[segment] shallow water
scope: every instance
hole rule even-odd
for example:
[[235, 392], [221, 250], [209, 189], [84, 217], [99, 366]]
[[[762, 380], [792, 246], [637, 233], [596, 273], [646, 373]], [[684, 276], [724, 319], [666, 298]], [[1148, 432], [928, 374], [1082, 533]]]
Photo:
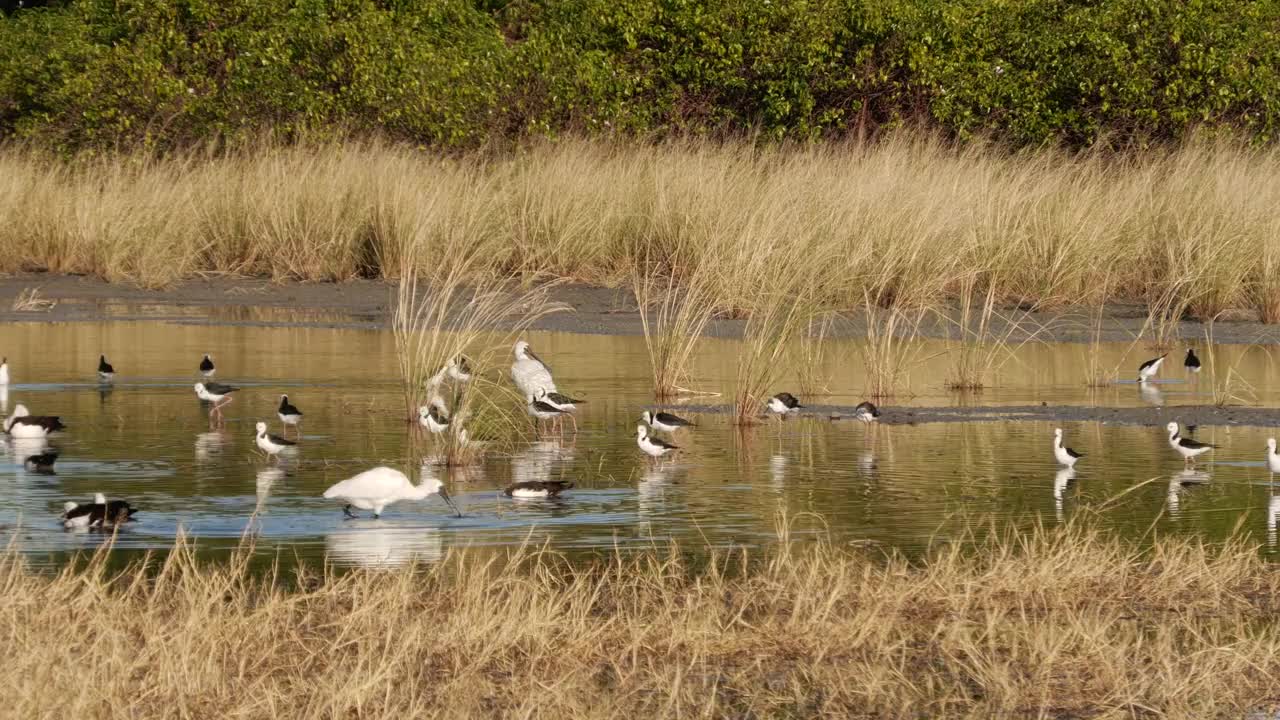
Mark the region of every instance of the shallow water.
[[[254, 325], [218, 325], [179, 318], [60, 324], [14, 323], [0, 327], [0, 351], [10, 359], [15, 382], [0, 397], [4, 414], [20, 401], [37, 414], [59, 414], [71, 429], [47, 443], [61, 453], [52, 477], [27, 472], [21, 461], [43, 445], [8, 440], [0, 457], [0, 535], [39, 563], [57, 563], [106, 541], [102, 534], [65, 532], [56, 519], [64, 499], [87, 500], [96, 492], [130, 500], [143, 511], [115, 540], [123, 555], [168, 548], [182, 531], [212, 554], [235, 546], [247, 532], [255, 535], [260, 557], [316, 559], [326, 555], [340, 565], [390, 565], [438, 558], [450, 547], [544, 543], [572, 554], [667, 545], [673, 539], [689, 552], [776, 542], [783, 516], [793, 536], [829, 532], [838, 543], [873, 543], [911, 553], [997, 528], [1053, 525], [1075, 518], [1142, 541], [1167, 532], [1221, 541], [1239, 527], [1275, 550], [1279, 504], [1262, 461], [1269, 428], [1199, 427], [1195, 437], [1221, 446], [1191, 474], [1167, 446], [1163, 428], [1064, 422], [1069, 445], [1088, 455], [1072, 478], [1058, 472], [1050, 451], [1052, 424], [1037, 422], [977, 422], [873, 427], [808, 418], [770, 424], [740, 434], [723, 414], [702, 415], [698, 429], [676, 437], [685, 453], [662, 468], [644, 462], [633, 442], [637, 417], [651, 399], [646, 354], [642, 338], [531, 333], [527, 338], [555, 370], [561, 389], [586, 398], [573, 442], [542, 441], [466, 470], [424, 469], [445, 480], [464, 517], [453, 517], [439, 498], [393, 505], [381, 519], [344, 520], [339, 505], [319, 497], [330, 484], [380, 463], [407, 468], [413, 438], [404, 422], [392, 335], [380, 330], [278, 326], [266, 314]], [[976, 396], [947, 392], [945, 344], [925, 345], [912, 369], [912, 397], [894, 401], [919, 405], [1069, 404], [1140, 405], [1157, 401], [1130, 383], [1093, 392], [1084, 386], [1087, 346], [1030, 344], [1000, 370], [997, 384]], [[852, 403], [861, 399], [862, 373], [855, 343], [829, 342], [818, 372], [794, 374], [781, 385], [812, 393], [802, 376], [817, 375], [827, 387], [820, 403]], [[253, 423], [263, 418], [279, 433], [274, 410], [283, 391], [306, 413], [299, 453], [274, 468], [254, 454]], [[1250, 401], [1274, 406], [1277, 368], [1275, 346], [1217, 347], [1217, 362], [1248, 380]], [[206, 411], [191, 390], [202, 353], [214, 353], [220, 381], [241, 385], [223, 431], [210, 431]], [[724, 392], [735, 368], [736, 342], [707, 341], [694, 370], [702, 388]], [[1164, 406], [1211, 402], [1208, 377], [1185, 383], [1178, 352], [1157, 386]], [[517, 501], [499, 493], [511, 481], [555, 477], [578, 484], [560, 500]], [[1135, 367], [1149, 350], [1118, 345], [1104, 347], [1104, 366]], [[111, 386], [98, 385], [93, 371], [102, 350], [120, 373]]]

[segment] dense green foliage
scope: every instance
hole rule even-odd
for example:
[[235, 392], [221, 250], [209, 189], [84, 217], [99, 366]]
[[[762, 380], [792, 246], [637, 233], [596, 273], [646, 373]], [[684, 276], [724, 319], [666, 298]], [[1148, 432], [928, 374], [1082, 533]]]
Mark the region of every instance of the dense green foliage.
[[865, 132], [910, 121], [961, 136], [985, 132], [1022, 144], [1157, 141], [1181, 138], [1199, 129], [1231, 128], [1266, 142], [1274, 137], [1280, 112], [1280, 2], [1273, 0], [518, 0], [504, 6], [494, 0], [73, 0], [60, 7], [20, 10], [0, 19], [0, 135], [31, 139], [61, 148], [164, 147], [214, 139], [237, 142], [256, 137], [374, 132], [433, 146], [467, 147], [531, 136], [573, 133], [647, 135], [758, 132], [767, 138], [801, 138]]

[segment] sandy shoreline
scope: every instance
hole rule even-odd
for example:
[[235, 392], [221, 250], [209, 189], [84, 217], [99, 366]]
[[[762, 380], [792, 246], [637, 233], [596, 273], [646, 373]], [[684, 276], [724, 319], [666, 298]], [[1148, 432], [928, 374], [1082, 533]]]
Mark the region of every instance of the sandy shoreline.
[[[88, 277], [45, 274], [22, 274], [0, 277], [0, 321], [61, 322], [162, 318], [221, 324], [272, 324], [326, 327], [389, 327], [394, 303], [395, 284], [381, 281], [359, 280], [342, 283], [273, 282], [263, 279], [219, 277], [189, 280], [163, 290], [149, 290]], [[545, 316], [533, 326], [537, 330], [612, 335], [642, 335], [640, 317], [630, 290], [567, 284], [552, 289], [551, 298], [568, 306], [570, 311]], [[1088, 342], [1092, 336], [1084, 309], [1030, 315], [1028, 325], [1036, 325], [1036, 340], [1063, 342]], [[1264, 325], [1249, 317], [1217, 322], [1213, 332], [1216, 342], [1280, 344], [1280, 326]], [[1142, 329], [1146, 313], [1136, 305], [1111, 306], [1103, 325], [1102, 340], [1112, 342], [1132, 342]], [[865, 326], [855, 315], [835, 321], [827, 336], [835, 338], [861, 337]], [[51, 308], [28, 311], [13, 311], [14, 300], [23, 292], [36, 288], [39, 298], [57, 303]], [[731, 338], [742, 336], [743, 320], [714, 320], [707, 329], [707, 336]], [[1180, 323], [1180, 337], [1203, 339], [1205, 324], [1190, 320]], [[950, 329], [941, 322], [922, 329], [924, 336], [945, 337]], [[250, 311], [256, 308], [267, 309], [262, 318], [255, 318]], [[296, 311], [283, 318], [279, 311]]]

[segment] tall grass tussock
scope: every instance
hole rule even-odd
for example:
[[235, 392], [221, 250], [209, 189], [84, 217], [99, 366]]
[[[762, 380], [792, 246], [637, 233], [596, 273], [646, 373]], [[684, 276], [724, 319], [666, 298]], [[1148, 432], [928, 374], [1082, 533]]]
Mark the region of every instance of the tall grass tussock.
[[[42, 268], [158, 287], [198, 273], [235, 273], [283, 279], [337, 281], [360, 276], [395, 279], [407, 272], [429, 273], [432, 264], [472, 242], [483, 242], [488, 260], [468, 270], [469, 282], [493, 275], [530, 279], [557, 277], [617, 286], [629, 285], [641, 256], [679, 283], [710, 267], [708, 290], [726, 313], [745, 310], [782, 275], [800, 276], [823, 308], [858, 308], [868, 293], [882, 307], [911, 307], [959, 299], [966, 275], [979, 268], [992, 285], [970, 287], [973, 296], [1049, 308], [1079, 302], [1104, 280], [1112, 301], [1144, 303], [1159, 321], [1242, 308], [1274, 321], [1280, 297], [1274, 271], [1280, 256], [1280, 149], [1224, 141], [1196, 143], [1132, 155], [1048, 150], [1014, 152], [977, 142], [959, 147], [905, 131], [874, 143], [768, 147], [733, 141], [619, 145], [572, 140], [501, 154], [438, 156], [400, 145], [366, 141], [262, 148], [254, 152], [153, 157], [120, 155], [62, 162], [13, 144], [0, 151], [0, 271]], [[444, 205], [468, 230], [421, 236], [411, 219], [417, 206]], [[408, 266], [397, 259], [410, 247], [421, 246]]]
[[300, 569], [295, 576], [250, 570], [251, 549], [219, 562], [197, 560], [193, 545], [182, 543], [166, 559], [113, 572], [102, 555], [52, 574], [29, 568], [14, 551], [0, 558], [0, 639], [7, 652], [0, 670], [8, 717], [323, 717], [399, 718], [410, 717], [1235, 717], [1279, 705], [1280, 635], [1274, 622], [1280, 577], [1244, 542], [1210, 547], [1189, 539], [1162, 539], [1146, 550], [1078, 528], [988, 539], [967, 550], [944, 546], [917, 562], [782, 537], [773, 550], [714, 552], [705, 563], [692, 563], [675, 547], [578, 563], [546, 551], [518, 549], [494, 556], [479, 548], [452, 552], [438, 564], [385, 571]]

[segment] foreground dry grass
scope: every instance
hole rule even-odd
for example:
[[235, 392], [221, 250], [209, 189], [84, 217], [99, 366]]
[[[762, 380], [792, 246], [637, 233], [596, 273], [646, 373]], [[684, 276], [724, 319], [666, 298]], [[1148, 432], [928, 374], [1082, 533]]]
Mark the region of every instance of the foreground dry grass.
[[721, 555], [709, 568], [693, 569], [672, 554], [655, 553], [578, 568], [549, 553], [528, 553], [505, 562], [485, 562], [463, 551], [437, 567], [302, 577], [299, 591], [230, 563], [198, 565], [186, 551], [155, 567], [112, 574], [97, 566], [50, 576], [30, 571], [12, 554], [0, 564], [0, 686], [6, 687], [5, 717], [617, 717], [1240, 717], [1253, 708], [1280, 706], [1279, 574], [1242, 543], [1212, 550], [1189, 541], [1162, 541], [1145, 554], [1080, 530], [988, 543], [969, 557], [946, 549], [915, 565], [825, 546], [788, 543], [763, 556]]
[[1162, 318], [1188, 310], [1207, 317], [1227, 308], [1247, 308], [1280, 322], [1280, 150], [1227, 143], [1195, 145], [1126, 156], [1068, 154], [1050, 150], [1015, 154], [976, 143], [959, 149], [908, 132], [868, 146], [830, 144], [788, 149], [736, 144], [613, 145], [573, 141], [535, 147], [513, 155], [444, 158], [401, 146], [354, 142], [328, 146], [269, 148], [228, 157], [195, 155], [157, 159], [117, 156], [66, 163], [17, 147], [0, 148], [0, 272], [35, 266], [157, 286], [203, 271], [337, 281], [359, 275], [397, 277], [408, 247], [427, 273], [435, 259], [460, 248], [478, 248], [487, 261], [475, 271], [510, 277], [558, 276], [625, 286], [641, 261], [681, 280], [706, 267], [717, 306], [749, 312], [784, 273], [802, 278], [822, 305], [840, 307], [928, 305], [942, 299], [979, 302], [990, 290], [997, 300], [1048, 305], [1121, 299], [1145, 302]]

